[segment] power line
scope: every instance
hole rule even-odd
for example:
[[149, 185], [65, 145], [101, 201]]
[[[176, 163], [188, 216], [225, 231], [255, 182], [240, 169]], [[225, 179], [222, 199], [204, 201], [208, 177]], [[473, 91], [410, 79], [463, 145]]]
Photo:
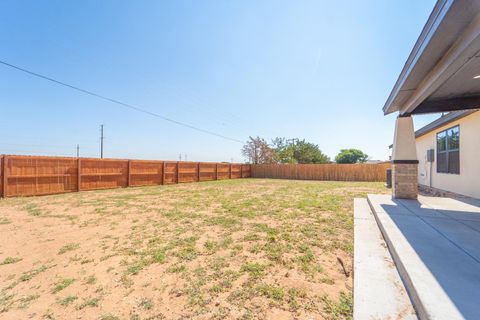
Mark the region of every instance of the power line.
[[[228, 119], [224, 117], [218, 118], [218, 113], [219, 111], [213, 108], [208, 104], [201, 101], [203, 100], [200, 96], [187, 92], [186, 94], [182, 93], [180, 88], [175, 87], [171, 85], [168, 86], [176, 91], [180, 96], [185, 95], [185, 101], [189, 102], [193, 105], [195, 105], [198, 107], [191, 108], [192, 110], [205, 112], [205, 108], [209, 108], [212, 112], [206, 112], [213, 116], [221, 120], [220, 125], [225, 126], [225, 121], [226, 122], [243, 131], [244, 132], [250, 132], [245, 130], [245, 128]], [[221, 110], [221, 111], [225, 116], [229, 116], [235, 118], [242, 122], [247, 121], [243, 118], [230, 112]], [[268, 133], [274, 136], [283, 136], [277, 132], [275, 133], [269, 129], [263, 126], [262, 130], [264, 133]]]
[[164, 116], [141, 108], [133, 105], [122, 102], [118, 100], [107, 97], [100, 94], [71, 85], [66, 83], [37, 73], [17, 66], [4, 61], [0, 60], [0, 63], [4, 65], [31, 75], [75, 90], [119, 105], [150, 115], [181, 126], [207, 134], [218, 137], [228, 140], [240, 143], [244, 143], [243, 141], [220, 134], [207, 130], [170, 118]]

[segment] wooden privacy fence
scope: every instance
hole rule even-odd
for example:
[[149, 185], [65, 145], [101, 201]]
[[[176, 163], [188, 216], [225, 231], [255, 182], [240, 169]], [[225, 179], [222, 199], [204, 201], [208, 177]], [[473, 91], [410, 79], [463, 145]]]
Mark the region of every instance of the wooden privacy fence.
[[381, 163], [379, 164], [264, 164], [252, 165], [251, 169], [252, 171], [251, 176], [254, 178], [270, 178], [287, 179], [310, 180], [341, 181], [386, 181], [386, 170], [390, 167], [390, 163]]
[[228, 179], [245, 178], [251, 176], [250, 165], [246, 164], [194, 162], [134, 160], [60, 157], [1, 155], [0, 160], [0, 197], [7, 197], [42, 195], [89, 190], [116, 188], [123, 187], [156, 185]]

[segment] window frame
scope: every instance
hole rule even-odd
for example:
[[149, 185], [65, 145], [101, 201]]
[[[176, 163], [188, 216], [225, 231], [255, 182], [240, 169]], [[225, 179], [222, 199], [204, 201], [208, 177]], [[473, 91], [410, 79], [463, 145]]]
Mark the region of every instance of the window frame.
[[[441, 131], [437, 132], [435, 138], [436, 138], [435, 142], [437, 161], [436, 160], [437, 173], [450, 174], [460, 175], [460, 125], [458, 124], [456, 125]], [[458, 152], [458, 172], [450, 172], [450, 165], [449, 161], [450, 157], [450, 152]], [[450, 149], [449, 147], [450, 143], [449, 139], [450, 135], [449, 136], [449, 131], [456, 128], [457, 128], [458, 132], [458, 147]], [[445, 154], [446, 167], [446, 171], [439, 171], [438, 160], [439, 158], [439, 154]], [[441, 151], [439, 149], [439, 135], [442, 135], [445, 134], [445, 150]]]

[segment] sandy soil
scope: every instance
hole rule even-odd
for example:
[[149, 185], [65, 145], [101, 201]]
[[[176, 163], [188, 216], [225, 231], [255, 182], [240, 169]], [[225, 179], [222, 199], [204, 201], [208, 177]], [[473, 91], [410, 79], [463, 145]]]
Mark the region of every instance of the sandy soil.
[[[0, 200], [0, 319], [350, 319], [352, 309], [352, 198], [372, 192], [384, 192], [382, 184], [243, 179], [225, 181], [87, 192], [31, 198], [15, 198]], [[338, 261], [344, 262], [347, 274]]]

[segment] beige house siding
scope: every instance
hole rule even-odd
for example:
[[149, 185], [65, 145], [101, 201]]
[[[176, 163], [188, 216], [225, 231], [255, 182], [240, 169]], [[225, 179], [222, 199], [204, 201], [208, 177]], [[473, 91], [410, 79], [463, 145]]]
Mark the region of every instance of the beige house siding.
[[[480, 198], [480, 111], [479, 111], [465, 117], [449, 123], [422, 136], [416, 138], [417, 155], [419, 160], [418, 175], [418, 180], [419, 184], [476, 198]], [[460, 132], [460, 174], [455, 174], [437, 173], [436, 162], [436, 134], [459, 124]], [[430, 164], [426, 160], [428, 149], [435, 149], [435, 160], [432, 165], [431, 186], [430, 183]]]

